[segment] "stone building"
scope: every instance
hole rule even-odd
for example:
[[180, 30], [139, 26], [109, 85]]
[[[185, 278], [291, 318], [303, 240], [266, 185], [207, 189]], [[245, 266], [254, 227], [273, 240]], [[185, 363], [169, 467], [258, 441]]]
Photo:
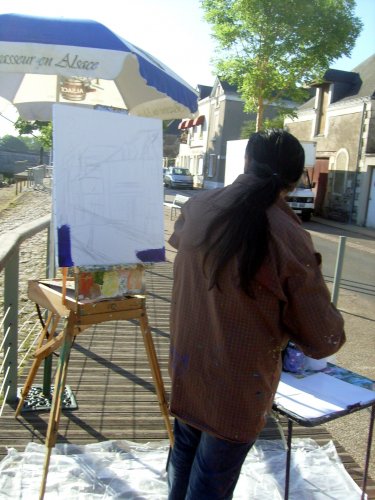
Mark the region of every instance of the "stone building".
[[[190, 172], [194, 175], [195, 185], [210, 188], [220, 187], [224, 186], [227, 141], [241, 139], [241, 130], [245, 122], [257, 119], [255, 113], [245, 113], [244, 108], [244, 103], [234, 86], [230, 85], [225, 81], [216, 76], [213, 87], [198, 85], [199, 94], [198, 109], [198, 116], [194, 119], [188, 119], [180, 121], [181, 142], [178, 156], [176, 160], [177, 165], [189, 168]], [[265, 112], [265, 118], [274, 118], [278, 113], [277, 105], [270, 105]]]
[[297, 117], [285, 119], [285, 127], [302, 141], [315, 141], [317, 156], [315, 167], [310, 170], [312, 180], [315, 184], [316, 196], [315, 213], [328, 218], [364, 226], [375, 227], [375, 108], [374, 104], [375, 92], [375, 54], [349, 72], [329, 69], [325, 74], [322, 82], [315, 85], [315, 96], [298, 108]]

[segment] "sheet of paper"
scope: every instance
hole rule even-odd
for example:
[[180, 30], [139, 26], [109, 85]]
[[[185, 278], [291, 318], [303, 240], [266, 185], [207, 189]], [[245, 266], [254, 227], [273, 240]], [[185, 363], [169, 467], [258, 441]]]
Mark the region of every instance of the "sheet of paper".
[[318, 418], [336, 412], [345, 410], [352, 405], [369, 403], [375, 400], [375, 392], [359, 387], [323, 373], [318, 373], [302, 378], [297, 378], [291, 374], [283, 372], [275, 398], [275, 402], [287, 410], [296, 414], [303, 418]]

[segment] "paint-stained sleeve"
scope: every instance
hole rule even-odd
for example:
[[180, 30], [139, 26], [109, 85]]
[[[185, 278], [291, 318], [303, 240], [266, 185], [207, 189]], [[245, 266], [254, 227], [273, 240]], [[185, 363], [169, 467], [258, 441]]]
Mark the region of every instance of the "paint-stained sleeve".
[[285, 288], [287, 302], [283, 310], [282, 320], [291, 338], [302, 350], [307, 355], [317, 359], [331, 355], [338, 351], [345, 342], [344, 322], [342, 316], [331, 302], [329, 291], [324, 281], [316, 254], [311, 254], [301, 266], [300, 272], [288, 277]]

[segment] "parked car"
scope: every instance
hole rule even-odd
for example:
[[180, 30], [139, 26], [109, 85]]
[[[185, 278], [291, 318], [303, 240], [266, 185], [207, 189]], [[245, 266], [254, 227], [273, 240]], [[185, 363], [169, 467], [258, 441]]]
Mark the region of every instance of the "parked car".
[[172, 166], [174, 167], [169, 167], [167, 171], [164, 175], [164, 186], [172, 188], [188, 188], [193, 189], [193, 177], [190, 172], [187, 168]]

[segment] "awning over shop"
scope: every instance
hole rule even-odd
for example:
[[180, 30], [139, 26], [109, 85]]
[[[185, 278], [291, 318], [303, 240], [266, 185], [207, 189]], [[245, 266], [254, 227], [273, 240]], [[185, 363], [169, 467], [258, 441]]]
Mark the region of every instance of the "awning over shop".
[[193, 122], [193, 126], [203, 125], [202, 124], [204, 123], [205, 117], [204, 115], [201, 115], [196, 118], [195, 118]]
[[183, 120], [179, 123], [178, 128], [180, 130], [182, 130], [186, 128], [185, 124], [189, 121], [185, 119]]
[[201, 115], [194, 119], [185, 119], [180, 122], [178, 126], [178, 129], [181, 130], [188, 129], [188, 128], [202, 124], [204, 121], [204, 115]]
[[[192, 126], [193, 120], [191, 119], [183, 119], [178, 126], [178, 129], [183, 130], [189, 128], [191, 126]], [[191, 121], [191, 125], [190, 124]]]

